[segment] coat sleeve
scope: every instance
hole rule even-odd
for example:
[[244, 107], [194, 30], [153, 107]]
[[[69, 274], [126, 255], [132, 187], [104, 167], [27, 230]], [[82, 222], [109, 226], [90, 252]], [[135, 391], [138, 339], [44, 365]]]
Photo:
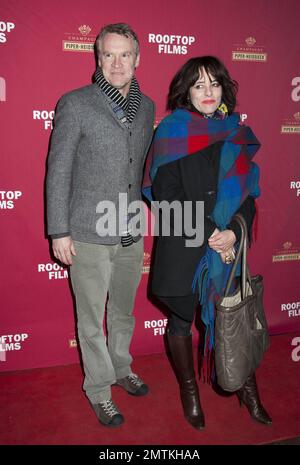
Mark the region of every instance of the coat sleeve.
[[48, 159], [46, 183], [47, 201], [47, 215], [48, 235], [61, 235], [70, 231], [69, 219], [70, 197], [71, 188], [73, 163], [81, 135], [80, 125], [76, 113], [74, 105], [69, 95], [65, 95], [59, 101], [57, 107], [54, 120], [54, 128], [52, 134]]
[[[256, 213], [255, 200], [252, 196], [248, 196], [237, 211], [236, 213], [240, 213], [243, 217], [247, 225], [248, 235], [249, 242], [251, 242], [251, 238], [252, 226], [255, 214]], [[231, 229], [234, 233], [236, 237], [237, 241], [240, 241], [241, 236], [241, 232], [239, 224], [236, 221], [232, 220], [228, 225], [228, 229]]]
[[[178, 162], [175, 161], [161, 166], [158, 170], [154, 180], [152, 184], [152, 190], [153, 196], [156, 200], [160, 202], [165, 200], [169, 202], [176, 201], [180, 201], [183, 208], [183, 202], [188, 200], [185, 195], [181, 180], [179, 166]], [[213, 232], [217, 226], [211, 219], [205, 216], [204, 219], [204, 242], [206, 242]], [[183, 223], [182, 225], [182, 231], [184, 231]], [[187, 237], [183, 232], [182, 236]]]

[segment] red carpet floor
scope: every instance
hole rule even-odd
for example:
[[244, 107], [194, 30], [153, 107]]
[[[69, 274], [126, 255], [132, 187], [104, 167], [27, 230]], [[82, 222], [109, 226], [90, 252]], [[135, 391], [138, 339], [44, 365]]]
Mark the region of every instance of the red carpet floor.
[[269, 426], [260, 425], [253, 421], [245, 408], [241, 409], [235, 396], [224, 397], [219, 395], [210, 386], [200, 382], [202, 405], [205, 411], [207, 427], [204, 431], [196, 431], [183, 419], [176, 380], [165, 354], [136, 357], [133, 368], [149, 384], [151, 391], [148, 396], [141, 398], [132, 397], [118, 387], [113, 387], [113, 398], [125, 417], [125, 423], [117, 429], [110, 429], [100, 425], [81, 390], [82, 374], [80, 365], [74, 365], [5, 373], [0, 374], [0, 445], [52, 445], [56, 444], [73, 445], [183, 445], [243, 445], [264, 444], [300, 436], [300, 407], [299, 396], [300, 374], [300, 363], [291, 359], [292, 338], [300, 335], [286, 334], [271, 337], [271, 347], [257, 373], [257, 377], [262, 399], [266, 408], [273, 417], [273, 425]]

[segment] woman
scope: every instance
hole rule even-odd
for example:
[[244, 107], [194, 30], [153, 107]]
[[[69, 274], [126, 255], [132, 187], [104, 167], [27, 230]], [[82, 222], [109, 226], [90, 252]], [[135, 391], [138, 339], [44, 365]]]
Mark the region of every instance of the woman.
[[[172, 202], [176, 200], [184, 207], [184, 201], [192, 201], [192, 225], [197, 224], [196, 201], [204, 201], [204, 240], [202, 245], [197, 247], [187, 247], [185, 228], [180, 236], [176, 230], [181, 220], [173, 216], [169, 221], [171, 234], [167, 236], [163, 234], [161, 225], [154, 258], [152, 292], [171, 310], [168, 322], [167, 339], [171, 357], [180, 386], [181, 399], [185, 416], [189, 423], [197, 429], [203, 429], [205, 425], [204, 413], [201, 407], [194, 369], [191, 328], [195, 315], [195, 310], [200, 299], [202, 320], [206, 326], [206, 346], [211, 354], [214, 342], [214, 302], [224, 289], [234, 256], [235, 245], [240, 239], [239, 225], [232, 220], [235, 213], [242, 213], [250, 232], [255, 214], [255, 198], [259, 196], [258, 167], [251, 161], [260, 144], [249, 127], [240, 126], [239, 115], [233, 112], [236, 104], [237, 83], [231, 79], [227, 70], [221, 61], [211, 55], [189, 59], [177, 73], [171, 83], [168, 96], [167, 109], [173, 112], [158, 125], [147, 162], [143, 188], [145, 196], [151, 200]], [[261, 404], [254, 374], [237, 393], [241, 403], [246, 405], [252, 418], [264, 424], [270, 424], [272, 420]], [[164, 212], [159, 218], [166, 221]]]

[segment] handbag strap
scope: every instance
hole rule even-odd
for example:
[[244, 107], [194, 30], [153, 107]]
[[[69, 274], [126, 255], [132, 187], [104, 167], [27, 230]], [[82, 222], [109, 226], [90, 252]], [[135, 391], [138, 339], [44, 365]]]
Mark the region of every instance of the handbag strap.
[[225, 297], [228, 295], [229, 291], [234, 279], [237, 266], [242, 256], [241, 279], [241, 283], [242, 299], [244, 299], [246, 295], [246, 287], [247, 279], [250, 283], [250, 275], [249, 270], [247, 264], [247, 255], [248, 241], [247, 226], [245, 221], [242, 215], [238, 213], [238, 214], [234, 215], [233, 220], [239, 224], [241, 228], [241, 237], [239, 246], [234, 263], [232, 267], [226, 287], [224, 295]]

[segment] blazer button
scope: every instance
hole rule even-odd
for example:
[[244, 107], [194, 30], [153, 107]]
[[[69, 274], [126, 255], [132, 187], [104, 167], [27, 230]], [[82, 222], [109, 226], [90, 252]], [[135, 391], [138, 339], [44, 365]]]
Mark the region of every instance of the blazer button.
[[131, 157], [129, 160], [129, 161], [131, 164], [133, 160], [132, 159]]
[[129, 184], [128, 187], [130, 189], [132, 185], [133, 184]]

